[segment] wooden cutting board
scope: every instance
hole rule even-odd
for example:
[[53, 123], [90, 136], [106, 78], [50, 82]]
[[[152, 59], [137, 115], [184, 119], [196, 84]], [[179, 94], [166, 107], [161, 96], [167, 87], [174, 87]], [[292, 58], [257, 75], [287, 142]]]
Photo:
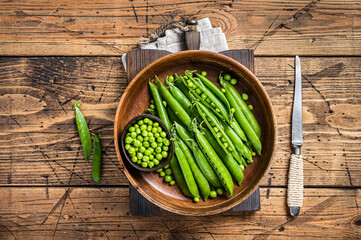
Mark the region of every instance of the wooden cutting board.
[[[140, 50], [133, 50], [127, 53], [127, 75], [128, 83], [144, 68], [151, 63], [158, 59], [171, 53], [167, 51], [161, 50], [157, 50], [144, 49]], [[156, 216], [174, 214], [167, 211], [156, 206], [144, 198], [131, 184], [129, 188], [130, 192], [130, 214], [133, 216]], [[254, 55], [253, 50], [227, 50], [220, 53], [236, 60], [253, 72], [254, 72]], [[255, 211], [260, 210], [260, 193], [258, 189], [244, 201], [238, 205], [227, 211], [228, 212]]]

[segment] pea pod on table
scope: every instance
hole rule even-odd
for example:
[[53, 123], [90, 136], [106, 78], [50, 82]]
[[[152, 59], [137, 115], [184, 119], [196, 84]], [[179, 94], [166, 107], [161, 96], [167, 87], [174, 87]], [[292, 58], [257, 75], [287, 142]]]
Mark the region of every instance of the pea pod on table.
[[99, 184], [100, 184], [101, 175], [102, 153], [101, 149], [100, 140], [99, 139], [100, 135], [92, 134], [94, 136], [93, 147], [93, 153], [92, 170], [92, 174], [93, 180]]
[[83, 114], [81, 112], [79, 108], [83, 105], [82, 104], [80, 100], [74, 103], [73, 109], [75, 112], [76, 122], [81, 142], [83, 151], [86, 161], [88, 161], [91, 155], [92, 150], [92, 146], [91, 137], [88, 126]]

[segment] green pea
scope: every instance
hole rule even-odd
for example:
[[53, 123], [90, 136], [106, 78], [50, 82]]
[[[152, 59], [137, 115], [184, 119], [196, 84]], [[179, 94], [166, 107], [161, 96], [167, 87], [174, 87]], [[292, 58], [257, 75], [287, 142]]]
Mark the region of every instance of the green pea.
[[153, 122], [150, 118], [148, 124], [149, 125], [153, 125]]
[[141, 165], [142, 161], [140, 160], [138, 160], [137, 163], [139, 165]]
[[225, 148], [229, 148], [227, 147], [229, 146], [227, 142], [223, 142], [225, 143], [223, 144]]
[[158, 122], [154, 122], [153, 125], [153, 127], [158, 127], [159, 125], [159, 123]]
[[230, 109], [232, 114], [233, 113], [235, 112], [235, 109], [233, 108]]
[[144, 158], [143, 157], [143, 153], [139, 152], [137, 154], [137, 158], [140, 159]]
[[161, 127], [157, 127], [157, 132], [160, 133], [162, 132], [162, 128]]
[[150, 155], [149, 158], [150, 162], [151, 161], [154, 159], [154, 155]]
[[143, 156], [143, 162], [149, 162], [149, 156]]
[[139, 159], [135, 156], [134, 156], [131, 158], [132, 162], [137, 162], [138, 160]]
[[156, 154], [156, 159], [161, 160], [163, 158], [161, 153], [157, 153], [159, 154]]
[[161, 172], [159, 173], [160, 177], [164, 177], [165, 176], [165, 172]]
[[257, 154], [254, 152], [252, 152], [252, 156], [255, 156]]
[[154, 159], [153, 161], [155, 165], [159, 165], [160, 162], [158, 161], [160, 160]]
[[161, 143], [158, 143], [158, 146], [161, 147], [164, 145], [162, 141]]
[[157, 143], [153, 142], [151, 144], [152, 149], [153, 148], [157, 148]]
[[154, 134], [155, 139], [156, 138], [160, 137], [160, 134], [158, 132]]
[[210, 104], [212, 101], [208, 96], [206, 99], [206, 102]]
[[139, 149], [139, 147], [135, 147], [134, 149], [136, 153]]
[[144, 123], [148, 124], [146, 123], [148, 123], [150, 119], [149, 118], [145, 118], [143, 119]]
[[160, 134], [161, 137], [164, 138], [167, 136], [166, 132], [162, 131]]
[[135, 153], [135, 149], [131, 147], [128, 149], [128, 153], [131, 155], [133, 155]]
[[151, 103], [154, 104], [154, 100], [152, 99], [151, 98]]
[[143, 153], [148, 156], [151, 154], [151, 151], [148, 149]]
[[243, 93], [241, 96], [244, 101], [247, 101], [249, 97], [246, 93]]
[[126, 151], [127, 150], [132, 146], [130, 144], [126, 144], [125, 147]]
[[163, 138], [159, 137], [157, 138], [157, 142], [163, 142]]
[[128, 134], [127, 132], [126, 137], [130, 137], [131, 136], [129, 132]]
[[174, 81], [174, 77], [173, 76], [169, 76], [168, 78], [170, 82], [173, 82]]
[[238, 81], [234, 78], [233, 77], [230, 81], [231, 86], [232, 85], [235, 85], [237, 82]]
[[148, 137], [154, 137], [154, 134], [150, 132], [148, 132]]
[[146, 162], [142, 162], [141, 165], [144, 169], [145, 168], [148, 166], [148, 163]]
[[154, 152], [154, 148], [149, 148], [149, 150], [152, 154]]
[[230, 81], [231, 79], [231, 75], [229, 74], [225, 74], [223, 78], [225, 79], [223, 80]]
[[157, 128], [153, 127], [151, 131], [154, 135], [155, 134], [157, 133]]
[[172, 172], [171, 168], [169, 168], [165, 170], [166, 175], [171, 175], [172, 173]]
[[243, 172], [245, 168], [244, 165], [241, 164], [240, 167]]
[[141, 142], [145, 141], [144, 140], [144, 138], [140, 135], [137, 136], [137, 140], [139, 140]]
[[146, 137], [147, 135], [148, 137], [148, 131], [144, 130], [143, 132], [142, 130], [142, 136]]
[[204, 93], [202, 93], [201, 96], [204, 100], [205, 99], [207, 98], [207, 95]]
[[173, 180], [171, 176], [170, 175], [166, 175], [164, 179], [166, 182], [169, 182]]
[[144, 124], [144, 121], [143, 120], [139, 120], [138, 123], [139, 127], [140, 126]]
[[163, 141], [164, 145], [169, 146], [170, 145], [170, 141], [168, 139], [164, 139]]
[[162, 172], [164, 170], [161, 168], [155, 171], [159, 172], [158, 173]]
[[194, 82], [189, 82], [188, 85], [188, 87], [192, 88], [194, 84], [192, 83]]
[[155, 142], [155, 138], [154, 137], [150, 137], [149, 140], [150, 143]]
[[195, 90], [197, 87], [196, 85], [193, 85], [192, 88], [193, 89]]
[[148, 142], [143, 142], [143, 146], [146, 148], [148, 148], [150, 145], [150, 143]]
[[220, 112], [220, 109], [218, 108], [214, 109], [217, 111], [215, 112]]
[[147, 136], [148, 137], [144, 137], [143, 140], [144, 142], [148, 142], [149, 141], [149, 137]]
[[164, 169], [168, 169], [170, 166], [168, 163], [164, 168]]
[[134, 144], [135, 147], [139, 147], [143, 144], [138, 140], [135, 140], [133, 144]]
[[155, 105], [153, 104], [151, 104], [150, 107], [151, 109], [155, 109]]
[[223, 193], [223, 189], [221, 188], [217, 188], [217, 190], [216, 190], [218, 195], [222, 195]]
[[141, 134], [142, 130], [141, 132], [140, 128], [136, 128], [136, 132], [135, 130], [136, 134]]
[[221, 92], [225, 93], [226, 91], [226, 89], [222, 88], [221, 87]]
[[252, 111], [253, 110], [253, 106], [252, 105], [248, 105], [248, 108]]
[[221, 137], [221, 140], [223, 143], [227, 141], [224, 137]]
[[147, 129], [147, 131], [151, 132], [152, 130], [152, 126], [148, 126]]
[[135, 131], [135, 127], [130, 127], [129, 130], [129, 132], [134, 132]]
[[136, 124], [134, 126], [135, 130], [137, 128], [139, 128], [139, 126], [140, 125]]
[[161, 153], [163, 158], [166, 158], [168, 155], [169, 154], [165, 151], [164, 151]]
[[149, 162], [148, 164], [149, 168], [153, 168], [154, 167], [154, 163], [153, 162]]
[[163, 148], [161, 148], [165, 151], [168, 151], [169, 149], [169, 147], [167, 146], [163, 146]]
[[210, 104], [214, 109], [216, 106], [214, 102], [211, 102]]
[[201, 75], [205, 77], [207, 74], [204, 70], [203, 72], [202, 70]]
[[200, 95], [202, 92], [198, 87], [196, 90], [196, 93]]
[[175, 185], [175, 181], [173, 180], [169, 183], [171, 186]]
[[215, 198], [217, 196], [217, 192], [215, 191], [211, 191], [209, 196], [212, 198]]
[[133, 138], [129, 137], [126, 137], [125, 142], [129, 144], [133, 142]]
[[194, 202], [197, 203], [199, 202], [199, 198], [198, 197], [194, 197]]
[[222, 133], [220, 132], [218, 132], [217, 135], [218, 138], [221, 138], [222, 137]]
[[218, 127], [215, 127], [213, 128], [216, 133], [220, 131], [219, 130]]
[[160, 147], [156, 147], [155, 152], [157, 153], [161, 153], [162, 152], [162, 148]]

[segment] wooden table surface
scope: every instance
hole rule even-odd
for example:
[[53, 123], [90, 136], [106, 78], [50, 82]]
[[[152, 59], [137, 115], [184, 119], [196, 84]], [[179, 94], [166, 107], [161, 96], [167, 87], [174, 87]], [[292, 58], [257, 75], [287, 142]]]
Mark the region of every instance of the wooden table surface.
[[[361, 3], [357, 0], [331, 0], [295, 1], [273, 0], [241, 1], [157, 1], [153, 0], [135, 1], [72, 1], [28, 0], [28, 1], [0, 1], [0, 239], [248, 239], [269, 239], [320, 238], [361, 239], [361, 233], [361, 163]], [[129, 217], [129, 198], [128, 181], [122, 173], [115, 152], [113, 138], [113, 124], [116, 107], [126, 86], [126, 75], [119, 56], [135, 47], [138, 38], [151, 32], [167, 19], [185, 19], [189, 17], [200, 18], [209, 17], [214, 27], [221, 27], [226, 35], [230, 49], [255, 49], [255, 72], [272, 99], [278, 122], [278, 151], [271, 169], [261, 184], [261, 210], [256, 212], [230, 213], [207, 217], [166, 216], [162, 217]], [[300, 55], [303, 72], [304, 145], [302, 151], [304, 158], [304, 204], [298, 217], [290, 217], [286, 206], [287, 176], [291, 151], [290, 138], [291, 105], [293, 99], [294, 55]], [[101, 186], [96, 186], [91, 177], [91, 165], [84, 161], [71, 105], [79, 98], [85, 102], [82, 111], [88, 120], [91, 131], [101, 133], [103, 150], [103, 172]]]

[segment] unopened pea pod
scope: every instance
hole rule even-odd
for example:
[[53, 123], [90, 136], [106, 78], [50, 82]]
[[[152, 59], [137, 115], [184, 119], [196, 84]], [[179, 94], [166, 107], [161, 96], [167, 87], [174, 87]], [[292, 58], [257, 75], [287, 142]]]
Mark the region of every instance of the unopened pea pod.
[[171, 128], [171, 124], [168, 117], [166, 110], [162, 102], [162, 98], [159, 92], [159, 91], [158, 87], [154, 84], [150, 82], [149, 83], [150, 89], [155, 103], [158, 115], [158, 116], [164, 123], [169, 130]]
[[201, 170], [203, 174], [211, 185], [216, 188], [221, 187], [222, 187], [222, 184], [219, 179], [217, 175], [210, 164], [195, 140], [191, 134], [183, 127], [178, 123], [176, 121], [175, 125], [174, 125], [178, 135], [192, 151], [197, 162], [199, 167]]
[[193, 125], [192, 130], [199, 145], [205, 155], [212, 166], [214, 170], [217, 174], [224, 188], [231, 197], [233, 194], [233, 190], [234, 186], [232, 178], [227, 168], [222, 161], [210, 144], [200, 131], [197, 126]]
[[207, 180], [201, 171], [195, 159], [190, 150], [182, 140], [176, 135], [175, 137], [175, 141], [178, 141], [179, 145], [185, 156], [187, 160], [191, 170], [199, 188], [204, 200], [205, 202], [209, 196], [210, 192], [210, 188], [209, 184]]
[[[231, 105], [231, 107], [235, 109], [234, 115], [237, 121], [240, 125], [244, 131], [248, 139], [260, 155], [262, 148], [261, 143], [257, 135], [245, 117], [242, 111], [238, 105], [235, 98], [233, 96], [227, 89], [226, 90], [225, 94]], [[222, 81], [220, 82], [224, 82], [226, 81]]]
[[[230, 138], [233, 143], [234, 143], [235, 147], [237, 150], [239, 152], [250, 161], [252, 160], [252, 154], [250, 150], [248, 148], [242, 141], [232, 128], [226, 123], [221, 122], [222, 125], [226, 133]], [[247, 165], [245, 161], [243, 161], [242, 163], [246, 168], [247, 166]]]
[[[210, 98], [211, 102], [215, 104], [215, 107], [210, 106], [208, 103], [205, 103], [205, 99], [201, 98], [198, 93], [196, 96], [206, 105], [217, 115], [224, 119], [227, 123], [230, 119], [230, 108], [226, 109], [226, 108], [222, 102], [206, 87], [203, 84], [199, 79], [195, 79], [192, 77], [192, 73], [186, 71], [186, 74], [188, 77], [196, 86], [198, 88], [209, 98]], [[192, 88], [187, 85], [190, 91], [194, 91]]]
[[84, 116], [79, 109], [82, 105], [81, 101], [80, 100], [74, 103], [73, 109], [75, 113], [76, 122], [82, 146], [83, 151], [86, 161], [90, 158], [92, 150], [92, 147], [91, 138], [88, 126], [86, 120]]
[[177, 158], [175, 157], [177, 156], [173, 156], [172, 160], [170, 162], [170, 167], [172, 170], [173, 175], [178, 186], [183, 193], [184, 194], [189, 197], [193, 197], [193, 196], [190, 192], [183, 176], [182, 170], [181, 169]]
[[179, 88], [174, 85], [174, 83], [168, 80], [166, 82], [170, 91], [172, 95], [186, 111], [189, 114], [187, 115], [191, 115], [192, 111], [192, 104], [188, 99], [182, 92]]
[[176, 116], [172, 109], [168, 106], [167, 105], [166, 110], [168, 115], [171, 123], [172, 125], [176, 122], [180, 125], [182, 125], [182, 127], [186, 127], [185, 126], [180, 120], [177, 115]]
[[173, 111], [184, 124], [189, 128], [190, 128], [192, 123], [191, 119], [188, 114], [183, 108], [171, 94], [166, 88], [160, 81], [156, 76], [158, 86], [160, 93], [163, 98], [167, 103]]
[[246, 142], [248, 141], [246, 136], [244, 132], [236, 120], [237, 119], [232, 118], [232, 119], [229, 124], [236, 133], [240, 138], [242, 141]]
[[182, 79], [183, 78], [179, 77], [175, 72], [174, 76], [174, 80], [175, 84], [182, 92], [188, 99], [189, 100], [191, 100], [189, 93], [189, 91], [186, 85]]
[[241, 166], [237, 164], [236, 160], [233, 158], [231, 154], [227, 153], [225, 153], [223, 149], [220, 146], [212, 134], [207, 130], [204, 131], [204, 136], [215, 151], [218, 155], [218, 156], [222, 156], [222, 159], [224, 163], [237, 181], [238, 185], [240, 185], [243, 180], [244, 177], [243, 172]]
[[193, 174], [186, 157], [180, 146], [178, 141], [174, 141], [175, 153], [177, 158], [184, 177], [186, 183], [189, 190], [193, 197], [200, 197], [197, 185], [195, 180]]
[[233, 85], [225, 81], [220, 81], [222, 86], [224, 86], [227, 92], [228, 90], [231, 95], [232, 93], [232, 95], [236, 101], [237, 104], [242, 111], [242, 112], [249, 123], [253, 129], [256, 134], [257, 134], [258, 138], [261, 136], [261, 130], [260, 126], [257, 121], [253, 114], [238, 92]]
[[195, 72], [193, 73], [201, 80], [203, 84], [215, 94], [224, 104], [229, 110], [230, 108], [230, 107], [229, 103], [227, 99], [220, 89], [217, 86], [204, 76]]

